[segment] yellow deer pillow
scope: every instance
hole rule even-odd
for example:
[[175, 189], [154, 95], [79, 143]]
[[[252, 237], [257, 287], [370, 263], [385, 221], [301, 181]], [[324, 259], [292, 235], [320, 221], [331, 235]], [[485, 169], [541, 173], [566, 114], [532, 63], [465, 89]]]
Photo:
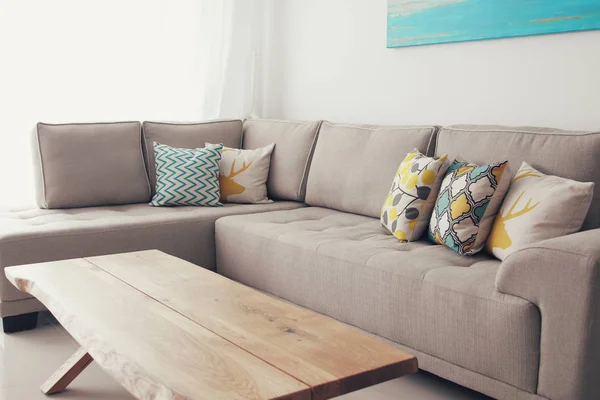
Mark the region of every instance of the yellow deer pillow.
[[[244, 203], [268, 203], [272, 201], [268, 199], [266, 182], [269, 174], [271, 155], [276, 144], [271, 144], [265, 147], [253, 150], [246, 150], [223, 147], [220, 165], [219, 179], [221, 198], [221, 202]], [[211, 144], [207, 143], [204, 145], [208, 146]]]
[[544, 174], [523, 162], [512, 183], [494, 223], [486, 244], [487, 250], [501, 260], [519, 249], [539, 241], [559, 237], [579, 231], [585, 219], [593, 197], [594, 183], [583, 183], [568, 179]]

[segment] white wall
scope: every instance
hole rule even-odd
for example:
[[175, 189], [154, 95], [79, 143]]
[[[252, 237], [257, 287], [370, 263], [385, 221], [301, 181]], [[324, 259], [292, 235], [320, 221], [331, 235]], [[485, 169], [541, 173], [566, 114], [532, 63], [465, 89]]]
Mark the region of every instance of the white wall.
[[202, 118], [205, 59], [206, 44], [198, 22], [202, 11], [197, 0], [86, 0], [0, 0], [0, 138], [5, 149], [0, 160], [0, 183], [8, 192], [0, 197], [0, 204], [31, 202], [33, 197], [29, 135], [36, 122], [71, 122], [117, 120], [197, 120]]
[[197, 22], [200, 8], [196, 0], [180, 0], [176, 2], [165, 0], [96, 0], [83, 2], [76, 0], [2, 0], [0, 10], [0, 25], [2, 104], [4, 111], [11, 110], [9, 117], [15, 113], [31, 115], [38, 120], [48, 121], [117, 120], [198, 118], [203, 84], [199, 71], [202, 67], [202, 49], [204, 45]]
[[394, 124], [424, 124], [483, 123], [538, 125], [579, 129], [600, 129], [600, 31], [394, 49], [386, 49], [386, 0], [286, 0], [280, 2], [276, 24], [278, 29], [269, 44], [280, 52], [270, 60], [281, 70], [271, 72], [270, 103], [265, 109], [265, 116], [297, 119], [325, 119], [348, 122]]

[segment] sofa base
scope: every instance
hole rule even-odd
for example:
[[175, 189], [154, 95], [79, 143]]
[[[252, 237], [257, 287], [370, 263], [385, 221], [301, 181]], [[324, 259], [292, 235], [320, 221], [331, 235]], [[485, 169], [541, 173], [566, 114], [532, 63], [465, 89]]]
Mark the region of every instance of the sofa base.
[[374, 337], [416, 356], [418, 361], [419, 369], [423, 370], [462, 386], [489, 396], [494, 399], [527, 400], [548, 400], [547, 398], [534, 393], [528, 392], [498, 380], [481, 374], [412, 348], [407, 346], [402, 345], [359, 328], [354, 327], [362, 332]]
[[[547, 398], [521, 389], [495, 379], [457, 365], [407, 346], [399, 344], [388, 339], [372, 333], [358, 327], [339, 321], [364, 333], [416, 356], [418, 361], [418, 365], [419, 369], [483, 394], [494, 399], [505, 400], [550, 400]], [[294, 303], [265, 291], [254, 288], [260, 292], [284, 302], [295, 305], [302, 308], [307, 308]]]
[[15, 316], [4, 317], [2, 318], [3, 328], [4, 333], [8, 334], [13, 333], [35, 329], [37, 326], [38, 316], [38, 312], [33, 312], [31, 313], [23, 314]]
[[36, 298], [31, 297], [12, 301], [0, 301], [0, 318], [15, 316], [41, 311], [45, 311], [46, 307], [40, 302]]

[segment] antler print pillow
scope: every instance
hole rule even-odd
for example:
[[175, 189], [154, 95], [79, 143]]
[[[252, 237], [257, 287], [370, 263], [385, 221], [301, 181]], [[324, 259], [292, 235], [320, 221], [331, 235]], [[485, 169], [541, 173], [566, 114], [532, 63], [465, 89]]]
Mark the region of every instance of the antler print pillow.
[[[266, 182], [269, 174], [271, 155], [276, 144], [271, 144], [265, 147], [254, 150], [246, 150], [224, 147], [222, 151], [222, 157], [220, 163], [219, 183], [222, 202], [243, 203], [268, 203], [272, 201], [268, 199]], [[211, 144], [207, 143], [204, 145], [208, 146]]]
[[559, 237], [579, 231], [585, 219], [592, 200], [594, 189], [594, 183], [583, 183], [568, 179], [544, 174], [524, 162], [513, 179], [500, 211], [497, 215], [485, 248], [501, 260], [523, 247], [539, 241]]

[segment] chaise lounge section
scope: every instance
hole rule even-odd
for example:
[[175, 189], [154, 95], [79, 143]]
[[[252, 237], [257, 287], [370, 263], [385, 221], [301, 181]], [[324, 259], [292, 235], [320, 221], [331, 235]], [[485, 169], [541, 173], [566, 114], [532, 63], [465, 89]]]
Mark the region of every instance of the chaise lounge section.
[[[39, 208], [0, 211], [0, 269], [15, 265], [151, 249], [157, 249], [212, 270], [216, 268], [214, 232], [215, 221], [222, 216], [302, 208], [305, 188], [304, 171], [308, 166], [320, 122], [248, 121], [244, 127], [241, 119], [200, 123], [180, 124], [156, 122], [137, 122], [90, 124], [39, 124], [34, 133], [38, 177], [37, 186]], [[278, 151], [273, 156], [269, 179], [269, 193], [274, 202], [263, 204], [226, 204], [222, 207], [153, 207], [149, 205], [155, 181], [151, 148], [154, 141], [181, 147], [204, 147], [205, 142], [220, 142], [232, 147], [240, 147], [243, 135], [244, 148], [262, 147], [265, 140], [276, 144]], [[34, 328], [37, 320], [36, 312], [45, 309], [37, 300], [18, 290], [2, 276], [0, 280], [0, 312], [5, 332]], [[138, 204], [118, 204], [134, 200]], [[107, 165], [107, 153], [112, 157]]]
[[[214, 223], [222, 216], [279, 210], [288, 210], [304, 206], [301, 202], [280, 201], [268, 204], [231, 204], [217, 208], [184, 207], [176, 208], [152, 207], [146, 204], [139, 204], [54, 210], [28, 209], [0, 213], [0, 265], [4, 268], [15, 265], [152, 249], [158, 249], [214, 271], [215, 267]], [[19, 291], [3, 277], [0, 290], [1, 295], [0, 312], [3, 318], [39, 311], [45, 309], [38, 301]]]

